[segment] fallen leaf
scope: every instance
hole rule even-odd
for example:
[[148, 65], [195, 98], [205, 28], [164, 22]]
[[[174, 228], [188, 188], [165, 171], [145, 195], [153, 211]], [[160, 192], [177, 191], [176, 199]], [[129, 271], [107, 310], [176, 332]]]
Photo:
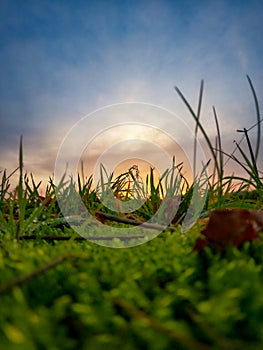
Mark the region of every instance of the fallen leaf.
[[224, 209], [222, 210], [215, 210], [211, 211], [209, 220], [206, 228], [202, 232], [205, 238], [198, 238], [195, 245], [194, 249], [198, 251], [202, 250], [207, 246], [213, 246], [222, 251], [226, 248], [227, 245], [231, 244], [238, 247], [246, 241], [254, 240], [258, 238], [258, 233], [263, 230], [263, 211], [240, 209]]

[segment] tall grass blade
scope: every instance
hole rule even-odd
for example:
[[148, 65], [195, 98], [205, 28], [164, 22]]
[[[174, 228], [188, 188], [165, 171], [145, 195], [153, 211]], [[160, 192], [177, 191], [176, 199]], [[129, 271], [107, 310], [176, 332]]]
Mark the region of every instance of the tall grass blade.
[[259, 105], [255, 90], [251, 80], [249, 76], [247, 74], [247, 77], [252, 93], [254, 100], [256, 110], [257, 122], [257, 139], [255, 153], [255, 160], [257, 161], [258, 156], [260, 147], [261, 137], [261, 121]]
[[20, 138], [19, 153], [19, 181], [17, 190], [18, 192], [18, 200], [19, 216], [17, 224], [17, 228], [16, 239], [19, 240], [23, 227], [25, 215], [25, 204], [23, 189], [23, 138], [21, 134]]
[[[197, 140], [198, 128], [198, 124], [197, 122], [195, 127], [194, 144], [194, 152], [193, 167], [194, 173], [193, 177], [197, 176], [196, 175], [196, 167], [197, 149]], [[197, 113], [197, 117], [198, 121], [200, 120], [201, 110], [203, 95], [204, 86], [204, 82], [205, 81], [201, 80], [201, 84], [200, 87], [198, 104]]]
[[208, 136], [199, 119], [193, 110], [191, 106], [187, 100], [178, 87], [175, 87], [175, 89], [178, 94], [185, 104], [193, 117], [195, 120], [199, 129], [200, 129], [206, 141], [213, 158], [217, 171], [218, 174], [220, 174], [220, 170], [217, 159], [216, 154], [214, 150], [214, 148]]
[[223, 178], [223, 170], [224, 172], [223, 165], [223, 157], [222, 146], [220, 130], [219, 125], [218, 119], [215, 107], [213, 105], [213, 111], [216, 125], [217, 135], [218, 142], [219, 156], [219, 165], [220, 171], [219, 175], [221, 182]]

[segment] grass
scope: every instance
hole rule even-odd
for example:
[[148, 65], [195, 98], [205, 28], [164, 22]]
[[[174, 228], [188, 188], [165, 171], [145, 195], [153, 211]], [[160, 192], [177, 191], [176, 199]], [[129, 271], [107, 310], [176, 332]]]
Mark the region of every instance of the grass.
[[[201, 81], [197, 112], [191, 107], [181, 90], [175, 89], [196, 122], [194, 150], [200, 132], [211, 153], [211, 161], [203, 166], [203, 171], [190, 185], [183, 173], [183, 164], [173, 164], [157, 180], [152, 168], [143, 184], [135, 166], [116, 178], [101, 166], [101, 180], [99, 184], [93, 184], [93, 177], [85, 178], [83, 163], [76, 183], [71, 179], [62, 178], [56, 187], [51, 177], [43, 195], [40, 191], [41, 183], [36, 183], [32, 174], [28, 174], [23, 167], [23, 141], [21, 136], [18, 168], [9, 174], [6, 170], [1, 173], [0, 192], [0, 268], [1, 272], [0, 293], [0, 343], [3, 349], [11, 350], [56, 349], [133, 349], [201, 349], [245, 349], [258, 350], [263, 347], [263, 301], [262, 297], [263, 279], [262, 271], [263, 241], [262, 234], [257, 241], [246, 242], [240, 247], [229, 246], [224, 252], [219, 253], [209, 247], [199, 253], [192, 250], [203, 226], [203, 220], [213, 208], [237, 208], [260, 209], [263, 205], [263, 185], [262, 172], [257, 165], [260, 156], [261, 124], [259, 105], [251, 79], [247, 77], [255, 104], [256, 120], [252, 128], [257, 127], [256, 145], [253, 149], [249, 133], [251, 128], [241, 130], [248, 152], [239, 142], [231, 154], [226, 153], [223, 148], [218, 116], [213, 106], [213, 111], [217, 136], [214, 142], [209, 137], [201, 122], [201, 111], [204, 85]], [[99, 237], [112, 241], [115, 247], [129, 246], [134, 241], [116, 236], [114, 228], [130, 228], [150, 220], [149, 224], [152, 232], [156, 229], [150, 219], [159, 211], [158, 224], [162, 224], [161, 218], [168, 218], [171, 223], [157, 238], [142, 245], [127, 249], [112, 249], [96, 245], [92, 240], [98, 237], [98, 226], [84, 222], [90, 241], [82, 239], [70, 226], [82, 224], [83, 220], [74, 200], [77, 193], [90, 213], [107, 226], [107, 237]], [[225, 163], [231, 160], [243, 169], [244, 177], [225, 174]], [[119, 212], [131, 199], [138, 199], [144, 201], [140, 207], [128, 213]], [[110, 209], [101, 202], [113, 197], [118, 200], [118, 206]], [[186, 232], [181, 225], [190, 217], [198, 220]], [[11, 178], [17, 171], [20, 176], [15, 190], [11, 190]], [[61, 212], [59, 203], [64, 204], [71, 218], [66, 221]], [[211, 176], [206, 175], [209, 167], [213, 169]]]

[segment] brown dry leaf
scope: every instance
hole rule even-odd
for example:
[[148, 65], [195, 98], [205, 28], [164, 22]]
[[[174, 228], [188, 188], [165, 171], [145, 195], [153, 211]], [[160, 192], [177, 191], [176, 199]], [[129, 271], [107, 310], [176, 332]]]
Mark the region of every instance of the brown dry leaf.
[[251, 211], [251, 213], [253, 216], [257, 226], [257, 230], [260, 232], [261, 230], [263, 233], [263, 209], [257, 211], [255, 210]]
[[239, 246], [246, 241], [249, 241], [258, 238], [258, 233], [263, 230], [263, 211], [240, 209], [225, 209], [221, 210], [212, 210], [207, 227], [202, 232], [205, 238], [199, 238], [197, 241], [194, 249], [199, 251], [203, 250], [205, 246], [214, 246], [220, 250], [224, 250], [228, 244]]

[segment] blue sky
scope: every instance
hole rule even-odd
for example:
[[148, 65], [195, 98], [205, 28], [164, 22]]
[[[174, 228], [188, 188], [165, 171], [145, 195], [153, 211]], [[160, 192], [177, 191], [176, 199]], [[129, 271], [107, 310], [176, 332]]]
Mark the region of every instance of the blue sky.
[[139, 102], [154, 104], [171, 110], [191, 125], [195, 125], [174, 89], [175, 84], [180, 88], [192, 104], [196, 106], [200, 80], [205, 79], [205, 89], [202, 119], [212, 137], [215, 132], [211, 105], [216, 105], [226, 146], [232, 148], [232, 140], [238, 138], [236, 129], [251, 126], [255, 121], [253, 102], [245, 74], [251, 76], [261, 105], [263, 88], [263, 39], [263, 4], [262, 0], [240, 1], [164, 1], [61, 1], [55, 0], [35, 1], [1, 0], [0, 8], [0, 169], [13, 170], [17, 165], [19, 134], [24, 136], [25, 168], [44, 178], [52, 174], [57, 153], [65, 135], [81, 118], [95, 110], [114, 103]]

